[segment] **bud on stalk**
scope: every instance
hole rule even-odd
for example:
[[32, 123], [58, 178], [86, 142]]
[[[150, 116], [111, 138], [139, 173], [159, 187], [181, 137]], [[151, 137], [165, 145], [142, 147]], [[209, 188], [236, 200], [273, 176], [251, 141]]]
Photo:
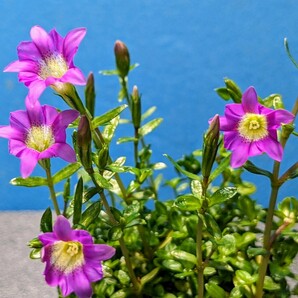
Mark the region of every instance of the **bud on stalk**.
[[79, 126], [78, 125], [77, 139], [76, 141], [78, 150], [78, 154], [82, 164], [86, 170], [87, 171], [92, 169], [92, 156], [91, 143], [92, 139], [90, 125], [88, 120], [86, 116], [82, 115], [80, 119]]
[[138, 90], [137, 86], [135, 86], [133, 87], [132, 98], [132, 116], [133, 124], [136, 129], [140, 128], [141, 120], [141, 99]]
[[95, 95], [94, 81], [94, 77], [93, 73], [90, 73], [88, 76], [85, 90], [86, 106], [92, 117], [94, 117], [95, 103], [95, 99], [96, 93]]
[[219, 132], [219, 116], [215, 115], [213, 119], [211, 121], [209, 128], [206, 133], [204, 137], [203, 151], [202, 160], [202, 174], [204, 178], [204, 179], [208, 180], [209, 177], [212, 169], [213, 163], [214, 163], [218, 148]]
[[122, 41], [118, 40], [115, 43], [114, 50], [116, 62], [116, 66], [119, 73], [120, 78], [124, 78], [128, 75], [130, 67], [130, 57], [128, 49], [124, 43]]

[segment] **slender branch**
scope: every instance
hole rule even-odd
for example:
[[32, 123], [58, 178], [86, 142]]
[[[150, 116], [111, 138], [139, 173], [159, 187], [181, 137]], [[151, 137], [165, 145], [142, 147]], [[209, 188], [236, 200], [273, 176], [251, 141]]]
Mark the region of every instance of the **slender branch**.
[[196, 240], [197, 242], [196, 248], [197, 260], [198, 284], [198, 298], [203, 298], [204, 296], [204, 274], [203, 276], [204, 269], [204, 265], [202, 257], [202, 238], [203, 226], [203, 222], [199, 215], [198, 219], [197, 232]]
[[48, 184], [48, 187], [50, 192], [50, 196], [57, 216], [61, 214], [57, 200], [52, 177], [51, 172], [51, 168], [50, 159], [44, 159], [46, 160], [42, 160], [40, 163], [45, 170]]

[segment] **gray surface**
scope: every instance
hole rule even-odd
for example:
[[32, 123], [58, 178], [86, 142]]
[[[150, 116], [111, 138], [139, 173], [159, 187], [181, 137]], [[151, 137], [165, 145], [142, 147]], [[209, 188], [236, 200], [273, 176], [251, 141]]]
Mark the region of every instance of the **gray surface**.
[[0, 260], [0, 297], [3, 298], [27, 297], [34, 298], [52, 298], [57, 297], [56, 288], [49, 287], [45, 282], [43, 274], [44, 264], [39, 260], [30, 260], [29, 255], [30, 250], [26, 243], [39, 234], [39, 223], [42, 212], [0, 212], [0, 249], [1, 253]]
[[[0, 259], [0, 298], [20, 298], [24, 297], [37, 298], [56, 298], [57, 294], [56, 289], [50, 287], [45, 283], [43, 274], [44, 264], [39, 260], [31, 260], [29, 257], [30, 250], [26, 243], [39, 234], [39, 223], [42, 212], [35, 211], [31, 212], [0, 212], [0, 250], [1, 254]], [[296, 261], [293, 265], [294, 272], [298, 274], [298, 263], [296, 257]], [[292, 280], [290, 282], [292, 286], [297, 283]]]

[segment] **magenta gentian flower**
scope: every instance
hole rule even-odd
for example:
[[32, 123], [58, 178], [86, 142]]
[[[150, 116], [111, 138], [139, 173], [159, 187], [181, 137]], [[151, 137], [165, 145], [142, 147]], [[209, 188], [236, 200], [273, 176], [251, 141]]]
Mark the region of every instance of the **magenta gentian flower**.
[[277, 138], [277, 130], [283, 122], [284, 124], [292, 122], [294, 118], [293, 114], [285, 110], [280, 109], [276, 110], [270, 109], [264, 106], [259, 103], [255, 89], [253, 87], [249, 87], [243, 94], [241, 104], [230, 104], [226, 105], [225, 116], [220, 118], [220, 130], [224, 132], [224, 147], [232, 151], [231, 162], [231, 166], [235, 168], [242, 166], [247, 160], [251, 156], [259, 155], [265, 152], [273, 159], [277, 161], [281, 161], [283, 153], [283, 149]]
[[54, 85], [58, 85], [62, 83], [70, 83], [76, 85], [84, 85], [86, 81], [80, 69], [74, 66], [73, 59], [78, 49], [79, 45], [86, 33], [86, 28], [78, 28], [71, 31], [64, 38], [59, 35], [55, 29], [51, 30], [48, 34], [43, 28], [36, 26], [31, 28], [30, 34], [33, 41], [24, 41], [19, 44], [17, 49], [19, 60], [13, 62], [6, 67], [3, 71], [10, 72], [19, 72], [19, 81], [23, 82], [29, 89], [29, 97], [31, 101], [35, 102], [47, 86]]
[[71, 123], [80, 115], [76, 110], [67, 110], [59, 113], [55, 108], [47, 105], [41, 106], [38, 100], [33, 104], [26, 98], [26, 106], [27, 110], [20, 110], [10, 113], [10, 126], [0, 126], [0, 137], [9, 138], [9, 152], [21, 159], [21, 174], [23, 178], [28, 177], [31, 173], [39, 160], [54, 157], [59, 157], [69, 162], [76, 162], [76, 156], [74, 151], [71, 146], [66, 143], [66, 128]]
[[63, 295], [66, 296], [73, 292], [80, 298], [84, 298], [91, 297], [92, 293], [91, 283], [99, 280], [103, 278], [103, 274], [101, 261], [109, 259], [116, 253], [113, 247], [103, 244], [94, 244], [91, 236], [86, 230], [73, 230], [70, 225], [69, 221], [61, 215], [59, 215], [54, 226], [54, 231], [45, 233], [39, 236], [39, 240], [41, 241], [43, 246], [42, 251], [42, 261], [46, 263], [44, 274], [46, 282], [51, 286], [59, 286]]

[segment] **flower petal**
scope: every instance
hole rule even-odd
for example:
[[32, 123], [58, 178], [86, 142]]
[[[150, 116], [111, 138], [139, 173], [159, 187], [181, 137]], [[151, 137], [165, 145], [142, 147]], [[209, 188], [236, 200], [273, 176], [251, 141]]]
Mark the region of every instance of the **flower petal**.
[[85, 245], [84, 246], [84, 254], [85, 258], [95, 259], [100, 260], [105, 260], [109, 259], [114, 256], [116, 249], [108, 245], [102, 244], [96, 244], [90, 245], [92, 244], [87, 244]]
[[35, 67], [37, 68], [39, 67], [37, 63], [42, 57], [38, 49], [34, 43], [30, 41], [24, 41], [19, 44], [17, 48], [18, 56], [20, 61], [25, 60], [34, 61], [36, 65]]
[[71, 234], [72, 236], [72, 230], [69, 222], [64, 216], [60, 215], [59, 215], [56, 220], [55, 224], [54, 225], [54, 233], [56, 234], [57, 238], [63, 241], [71, 241], [72, 239]]
[[56, 143], [54, 144], [44, 151], [40, 152], [39, 159], [42, 159], [54, 157], [59, 157], [63, 159], [68, 162], [76, 162], [76, 155], [74, 149], [69, 145], [65, 143]]
[[50, 244], [51, 244], [59, 240], [56, 236], [56, 234], [52, 232], [47, 232], [45, 233], [44, 233], [38, 236], [39, 239], [45, 247], [47, 245]]
[[80, 69], [79, 69], [75, 67], [68, 69], [67, 71], [60, 80], [62, 82], [75, 84], [73, 85], [84, 85], [86, 84], [86, 80], [83, 74]]
[[259, 105], [256, 91], [255, 91], [254, 87], [251, 86], [243, 93], [242, 98], [242, 106], [245, 113], [253, 113], [257, 114], [258, 112], [258, 107]]
[[281, 162], [283, 155], [283, 149], [280, 143], [276, 140], [274, 135], [269, 134], [269, 137], [264, 140], [260, 141], [259, 140], [259, 145], [262, 150], [268, 154], [268, 156], [274, 160]]
[[249, 145], [244, 143], [241, 144], [243, 145], [238, 147], [232, 151], [231, 160], [231, 165], [233, 168], [237, 168], [242, 166], [247, 160], [249, 156]]
[[93, 244], [93, 239], [91, 235], [87, 231], [83, 230], [73, 230], [72, 235], [72, 239], [81, 242], [83, 244]]
[[83, 269], [87, 277], [90, 282], [94, 282], [102, 279], [103, 277], [103, 273], [101, 265], [96, 267], [90, 266], [84, 266], [84, 269]]
[[35, 80], [30, 84], [29, 89], [28, 98], [34, 103], [38, 100], [40, 96], [46, 88], [46, 85], [44, 81], [42, 80]]
[[49, 35], [42, 27], [39, 26], [35, 26], [31, 28], [30, 35], [34, 43], [38, 49], [42, 57], [43, 57], [46, 55], [48, 55], [48, 53], [53, 52], [54, 48], [53, 42]]
[[23, 150], [21, 155], [20, 157], [21, 161], [21, 165], [20, 172], [21, 170], [21, 175], [23, 178], [27, 178], [31, 174], [35, 167], [38, 161], [38, 155], [39, 155], [37, 151], [29, 149], [25, 150]]
[[18, 72], [23, 71], [28, 72], [26, 71], [32, 72], [32, 70], [36, 69], [36, 65], [34, 62], [26, 60], [24, 61], [20, 61], [18, 60], [11, 63], [7, 66], [5, 67], [4, 72]]
[[66, 110], [59, 113], [56, 118], [52, 125], [54, 131], [57, 129], [63, 128], [65, 129], [71, 123], [76, 119], [77, 119], [80, 114], [78, 111], [74, 110]]
[[66, 36], [64, 40], [63, 47], [63, 54], [69, 66], [72, 66], [72, 61], [74, 56], [78, 49], [79, 45], [84, 37], [86, 33], [86, 29], [84, 28], [77, 28], [75, 29], [70, 31]]
[[52, 29], [49, 33], [49, 35], [51, 38], [52, 39], [55, 50], [59, 53], [62, 54], [63, 48], [63, 40], [64, 40], [62, 36], [54, 29]]
[[76, 295], [80, 298], [90, 298], [92, 294], [92, 288], [90, 282], [85, 274], [83, 270], [77, 270], [72, 274], [68, 276], [68, 280], [69, 284], [73, 289]]
[[23, 133], [18, 130], [13, 128], [14, 127], [8, 126], [0, 126], [0, 137], [11, 139], [12, 138], [18, 140], [22, 140], [23, 138]]
[[282, 122], [283, 123], [286, 124], [292, 122], [294, 119], [294, 115], [290, 112], [286, 110], [278, 109], [280, 110], [273, 110], [271, 113], [267, 114], [268, 128], [269, 129], [276, 129], [280, 127]]
[[28, 132], [27, 131], [31, 126], [30, 119], [29, 119], [27, 111], [21, 110], [17, 111], [15, 111], [10, 113], [10, 125], [15, 129], [23, 132], [24, 133]]

